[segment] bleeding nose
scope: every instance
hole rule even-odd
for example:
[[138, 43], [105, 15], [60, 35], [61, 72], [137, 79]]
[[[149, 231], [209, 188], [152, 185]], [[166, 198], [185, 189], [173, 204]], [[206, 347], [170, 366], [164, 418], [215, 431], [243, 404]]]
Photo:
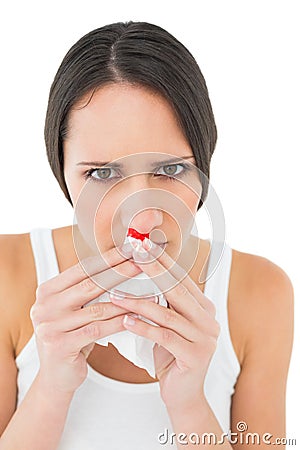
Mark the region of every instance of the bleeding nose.
[[[155, 209], [147, 209], [137, 214], [130, 223], [130, 227], [142, 235], [146, 235], [150, 233], [153, 229], [162, 225], [163, 220], [163, 216], [162, 211]], [[145, 236], [148, 237], [150, 236]]]

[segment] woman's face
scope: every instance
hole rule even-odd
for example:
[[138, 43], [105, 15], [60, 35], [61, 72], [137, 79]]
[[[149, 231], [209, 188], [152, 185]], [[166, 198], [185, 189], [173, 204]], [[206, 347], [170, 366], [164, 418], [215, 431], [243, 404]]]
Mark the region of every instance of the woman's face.
[[[180, 243], [188, 238], [201, 193], [201, 186], [198, 177], [192, 150], [178, 124], [174, 113], [168, 102], [162, 97], [144, 88], [125, 84], [108, 84], [95, 92], [90, 102], [91, 92], [70, 111], [68, 126], [68, 135], [64, 143], [64, 173], [67, 186], [74, 206], [79, 228], [84, 239], [88, 242], [90, 238], [85, 235], [87, 220], [93, 229], [98, 247], [101, 251], [105, 251], [121, 243], [129, 226], [142, 233], [151, 233], [150, 238], [157, 243], [167, 242], [167, 250], [169, 254], [174, 254]], [[122, 236], [121, 242], [116, 242], [118, 236]], [[81, 220], [85, 225], [80, 226]]]

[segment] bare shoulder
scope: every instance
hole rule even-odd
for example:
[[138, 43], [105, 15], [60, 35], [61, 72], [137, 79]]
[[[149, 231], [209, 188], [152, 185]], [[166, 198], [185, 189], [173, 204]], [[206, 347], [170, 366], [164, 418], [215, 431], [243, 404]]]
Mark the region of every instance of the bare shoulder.
[[261, 346], [265, 339], [272, 339], [274, 335], [284, 337], [288, 341], [287, 345], [291, 344], [293, 321], [293, 310], [294, 292], [292, 283], [287, 273], [281, 267], [265, 257], [232, 249], [232, 263], [229, 287], [228, 307], [229, 319], [233, 343], [240, 363], [244, 362], [247, 352], [252, 347]]
[[242, 252], [232, 248], [232, 276], [237, 278], [235, 281], [239, 280], [240, 284], [246, 288], [251, 290], [251, 293], [255, 292], [256, 294], [263, 290], [264, 294], [267, 289], [269, 293], [274, 293], [281, 285], [293, 290], [291, 281], [284, 269], [265, 257], [253, 254]]
[[18, 369], [15, 361], [16, 355], [16, 347], [19, 340], [20, 336], [28, 326], [28, 322], [25, 320], [24, 311], [34, 296], [32, 296], [32, 289], [34, 289], [34, 270], [32, 271], [33, 262], [31, 256], [29, 238], [29, 234], [16, 234], [6, 235], [2, 234], [0, 237], [0, 365], [1, 369], [0, 386], [1, 411], [0, 418], [0, 436], [2, 434], [14, 413], [17, 402], [17, 383]]
[[35, 300], [36, 278], [35, 266], [30, 241], [29, 233], [21, 234], [4, 234], [0, 235], [0, 305], [2, 318], [1, 322], [2, 330], [6, 329], [6, 334], [11, 344], [11, 349], [15, 350], [18, 341], [20, 337], [20, 333], [24, 331], [23, 322], [24, 318], [24, 314]]
[[231, 409], [231, 429], [235, 428], [237, 423], [242, 419], [252, 430], [261, 435], [266, 431], [275, 437], [285, 436], [285, 399], [286, 385], [293, 343], [293, 310], [294, 292], [291, 280], [284, 269], [267, 258], [233, 250], [229, 302], [228, 306], [230, 330], [232, 334], [232, 340], [240, 362], [241, 370], [235, 385]]
[[[33, 332], [33, 326], [30, 317], [30, 310], [36, 299], [37, 279], [36, 269], [32, 246], [29, 232], [21, 234], [4, 234], [0, 235], [0, 306], [1, 312], [4, 311], [1, 322], [3, 325], [2, 329], [9, 342], [9, 351], [14, 353], [15, 357], [19, 354], [30, 338]], [[71, 226], [53, 229], [52, 234], [55, 246], [55, 251], [57, 256], [60, 269], [64, 270], [72, 265], [72, 239]]]

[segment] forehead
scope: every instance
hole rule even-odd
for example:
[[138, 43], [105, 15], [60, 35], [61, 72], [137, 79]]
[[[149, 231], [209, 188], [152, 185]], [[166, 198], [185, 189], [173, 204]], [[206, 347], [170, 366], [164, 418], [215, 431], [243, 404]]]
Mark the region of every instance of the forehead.
[[72, 149], [72, 154], [80, 152], [80, 156], [87, 153], [90, 158], [108, 159], [108, 156], [115, 158], [121, 157], [125, 154], [148, 152], [163, 152], [179, 156], [190, 149], [172, 106], [165, 98], [147, 88], [126, 83], [104, 85], [93, 93], [88, 94], [75, 105], [70, 112], [68, 124], [68, 135], [64, 144], [66, 150]]

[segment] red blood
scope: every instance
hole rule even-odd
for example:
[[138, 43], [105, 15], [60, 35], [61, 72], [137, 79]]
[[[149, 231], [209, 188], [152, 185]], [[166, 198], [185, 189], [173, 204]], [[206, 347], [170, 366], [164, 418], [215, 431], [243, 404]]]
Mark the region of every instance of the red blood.
[[132, 228], [128, 228], [127, 236], [134, 237], [132, 238], [138, 239], [142, 241], [146, 238], [150, 239], [149, 238], [149, 233], [143, 234], [139, 233], [139, 232]]

